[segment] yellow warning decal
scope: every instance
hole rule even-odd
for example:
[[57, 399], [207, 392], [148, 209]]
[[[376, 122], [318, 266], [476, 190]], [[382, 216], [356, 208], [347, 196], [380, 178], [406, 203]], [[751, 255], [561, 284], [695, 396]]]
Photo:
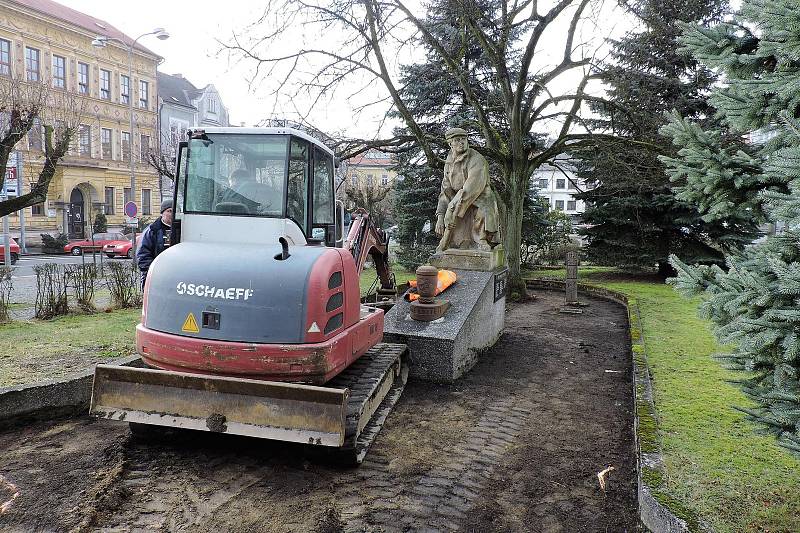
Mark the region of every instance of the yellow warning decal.
[[199, 333], [199, 329], [194, 315], [190, 312], [185, 320], [181, 329], [183, 332], [194, 333]]

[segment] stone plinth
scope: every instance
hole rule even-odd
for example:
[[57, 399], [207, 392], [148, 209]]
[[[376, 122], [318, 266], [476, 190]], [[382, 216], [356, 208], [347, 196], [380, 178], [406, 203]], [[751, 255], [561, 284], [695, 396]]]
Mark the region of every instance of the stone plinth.
[[500, 336], [504, 327], [505, 299], [504, 290], [499, 293], [499, 299], [495, 302], [495, 273], [505, 271], [483, 272], [453, 269], [458, 277], [457, 282], [436, 298], [450, 300], [451, 307], [443, 317], [431, 322], [421, 322], [410, 319], [410, 304], [402, 299], [385, 315], [384, 342], [408, 344], [410, 356], [410, 376], [428, 381], [449, 383], [455, 381], [474, 366], [480, 353], [494, 345]]
[[430, 259], [430, 264], [440, 269], [453, 270], [468, 270], [490, 272], [500, 267], [505, 264], [505, 257], [503, 245], [499, 245], [490, 251], [476, 250], [448, 249], [444, 251], [433, 254]]

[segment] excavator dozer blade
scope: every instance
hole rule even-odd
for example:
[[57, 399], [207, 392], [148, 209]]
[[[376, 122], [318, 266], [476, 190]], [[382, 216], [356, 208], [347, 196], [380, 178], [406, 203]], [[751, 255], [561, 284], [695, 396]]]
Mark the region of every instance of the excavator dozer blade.
[[95, 371], [90, 409], [90, 415], [128, 422], [225, 433], [301, 443], [339, 447], [344, 443], [346, 427], [346, 407], [349, 395], [348, 389], [322, 387], [298, 384], [212, 376], [149, 369], [113, 366], [98, 364]]

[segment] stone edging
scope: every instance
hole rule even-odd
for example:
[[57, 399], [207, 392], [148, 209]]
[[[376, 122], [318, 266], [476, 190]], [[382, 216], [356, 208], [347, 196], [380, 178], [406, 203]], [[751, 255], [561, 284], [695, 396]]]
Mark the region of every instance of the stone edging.
[[[697, 522], [683, 507], [680, 502], [669, 496], [663, 489], [665, 479], [664, 468], [657, 431], [658, 425], [657, 413], [653, 404], [651, 377], [647, 361], [647, 353], [642, 328], [640, 311], [637, 300], [619, 292], [587, 284], [578, 284], [578, 292], [615, 302], [625, 307], [628, 313], [629, 333], [633, 363], [633, 383], [635, 403], [634, 431], [637, 452], [638, 502], [640, 521], [651, 531], [659, 533], [686, 533], [699, 529]], [[564, 290], [565, 282], [560, 280], [530, 279], [525, 282], [528, 289]], [[675, 515], [676, 512], [689, 517], [688, 521]]]
[[[8, 387], [0, 387], [0, 423], [16, 418], [57, 413], [72, 413], [88, 409], [91, 397], [94, 369], [92, 368], [62, 379], [42, 381], [37, 383]], [[136, 355], [111, 360], [107, 363], [124, 366], [140, 366], [141, 358]]]

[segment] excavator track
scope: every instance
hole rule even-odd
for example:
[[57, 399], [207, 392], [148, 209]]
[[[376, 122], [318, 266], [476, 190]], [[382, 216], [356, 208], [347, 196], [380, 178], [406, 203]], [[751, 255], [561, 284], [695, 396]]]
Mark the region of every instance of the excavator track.
[[405, 386], [408, 374], [407, 346], [400, 344], [378, 343], [325, 386], [350, 389], [350, 395], [347, 406], [345, 443], [343, 447], [335, 450], [335, 454], [344, 462], [354, 464], [361, 464], [370, 446], [379, 432], [388, 415], [400, 397]]

